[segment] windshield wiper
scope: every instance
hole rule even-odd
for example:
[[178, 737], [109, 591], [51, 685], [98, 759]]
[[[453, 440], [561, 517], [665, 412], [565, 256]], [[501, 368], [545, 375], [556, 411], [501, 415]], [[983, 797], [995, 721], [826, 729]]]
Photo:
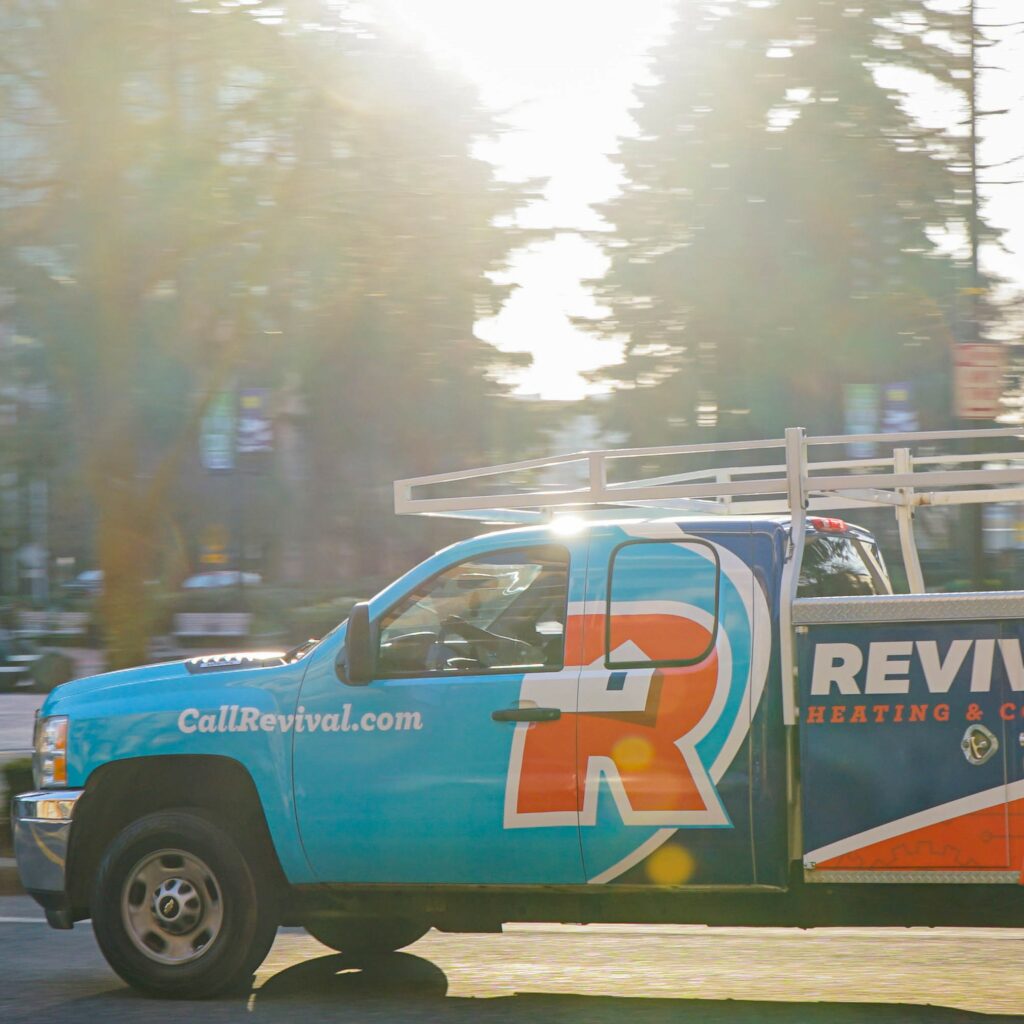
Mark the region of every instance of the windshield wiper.
[[298, 645], [285, 653], [282, 657], [287, 664], [297, 660], [308, 652], [320, 642], [320, 638], [311, 638], [306, 641]]

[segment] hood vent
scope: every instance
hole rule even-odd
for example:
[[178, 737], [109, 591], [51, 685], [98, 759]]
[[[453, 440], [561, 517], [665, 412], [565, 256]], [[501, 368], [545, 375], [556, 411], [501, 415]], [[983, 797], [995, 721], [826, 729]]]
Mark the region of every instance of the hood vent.
[[193, 674], [205, 672], [229, 670], [244, 668], [258, 668], [285, 665], [284, 652], [274, 651], [259, 651], [199, 656], [186, 660], [185, 664], [188, 671]]

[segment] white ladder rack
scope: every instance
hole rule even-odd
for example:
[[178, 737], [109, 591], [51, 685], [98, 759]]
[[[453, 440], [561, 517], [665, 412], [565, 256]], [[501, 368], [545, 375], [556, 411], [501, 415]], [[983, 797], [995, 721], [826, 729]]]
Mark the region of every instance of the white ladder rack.
[[[792, 514], [798, 509], [820, 511], [882, 505], [905, 506], [964, 504], [1024, 500], [1024, 445], [1013, 451], [914, 454], [910, 446], [1001, 439], [1024, 441], [1024, 428], [940, 431], [893, 434], [806, 436], [802, 428], [789, 428], [782, 439], [589, 451], [403, 479], [395, 482], [395, 509], [398, 514], [433, 514], [492, 521], [537, 521], [557, 511], [599, 506], [650, 506], [714, 514]], [[573, 464], [586, 464], [588, 480], [582, 487], [535, 490], [505, 489], [482, 495], [415, 496], [414, 490], [546, 470]], [[737, 454], [777, 449], [785, 460], [772, 465], [721, 465], [670, 475], [609, 482], [609, 468], [626, 460]], [[868, 458], [814, 461], [813, 454], [821, 448], [867, 443], [893, 447], [892, 455]], [[985, 464], [1020, 463], [996, 468], [985, 468]], [[533, 517], [511, 514], [532, 511]]]
[[[650, 515], [651, 508], [708, 515], [790, 515], [796, 532], [803, 532], [803, 513], [890, 506], [896, 512], [904, 561], [912, 591], [924, 590], [913, 536], [912, 515], [917, 507], [1024, 501], [1024, 428], [1013, 428], [937, 431], [891, 434], [807, 436], [803, 428], [787, 428], [784, 438], [749, 441], [587, 451], [397, 480], [394, 486], [396, 514], [437, 515], [500, 524], [542, 522], [561, 512], [585, 512], [596, 507]], [[553, 486], [539, 490], [500, 486], [491, 493], [417, 496], [415, 491], [551, 470], [570, 465], [585, 465], [587, 478], [584, 486], [568, 488]], [[675, 474], [610, 481], [610, 469], [628, 465], [627, 460], [687, 457], [723, 457], [731, 461]], [[855, 459], [813, 458], [824, 449], [868, 443], [892, 449], [890, 454]], [[768, 465], [731, 463], [745, 454], [769, 452], [783, 456]], [[976, 451], [981, 441], [1017, 441], [1011, 450]], [[939, 451], [969, 441], [971, 451]]]

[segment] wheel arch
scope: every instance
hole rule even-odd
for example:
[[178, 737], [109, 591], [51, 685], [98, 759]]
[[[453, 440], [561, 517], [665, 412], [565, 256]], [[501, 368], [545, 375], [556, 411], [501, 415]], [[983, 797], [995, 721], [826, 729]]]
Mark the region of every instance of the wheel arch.
[[89, 894], [101, 857], [112, 838], [128, 824], [146, 814], [173, 808], [197, 810], [231, 834], [247, 857], [255, 857], [277, 887], [284, 889], [288, 884], [270, 832], [260, 796], [251, 774], [238, 760], [220, 755], [155, 755], [114, 761], [99, 767], [88, 778], [83, 795], [76, 806], [67, 866], [67, 888], [74, 921], [89, 917]]

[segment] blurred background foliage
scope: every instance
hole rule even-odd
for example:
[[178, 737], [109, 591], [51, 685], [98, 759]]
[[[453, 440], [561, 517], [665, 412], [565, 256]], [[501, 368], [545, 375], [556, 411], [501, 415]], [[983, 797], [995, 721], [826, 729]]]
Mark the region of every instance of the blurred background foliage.
[[136, 626], [146, 575], [163, 570], [169, 524], [198, 531], [202, 518], [191, 514], [204, 489], [194, 455], [202, 416], [220, 390], [238, 383], [275, 388], [281, 458], [275, 474], [256, 466], [242, 500], [257, 505], [265, 536], [286, 525], [299, 550], [294, 574], [315, 581], [382, 570], [403, 559], [401, 530], [380, 528], [394, 477], [523, 450], [536, 426], [525, 407], [502, 398], [492, 376], [506, 360], [473, 336], [473, 322], [501, 298], [484, 273], [499, 266], [517, 234], [493, 223], [521, 200], [520, 190], [495, 183], [490, 167], [470, 154], [474, 138], [492, 128], [466, 85], [441, 77], [422, 55], [342, 17], [329, 5], [298, 3], [218, 5], [162, 0], [140, 4], [87, 0], [8, 3], [3, 14], [2, 272], [10, 288], [19, 333], [43, 340], [61, 414], [41, 434], [60, 437], [60, 470], [78, 478], [76, 499], [92, 504], [109, 642], [115, 662], [139, 660], [144, 640]]
[[[894, 68], [916, 72], [959, 91], [964, 109], [971, 78], [968, 7], [953, 12], [914, 0], [864, 0], [851, 4], [807, 0], [731, 3], [691, 0], [655, 59], [656, 83], [642, 91], [637, 115], [639, 138], [624, 143], [620, 163], [629, 184], [602, 212], [615, 226], [611, 271], [597, 288], [613, 312], [603, 327], [628, 335], [625, 361], [600, 373], [616, 385], [613, 420], [637, 441], [666, 442], [667, 435], [692, 436], [694, 426], [713, 428], [722, 439], [773, 436], [795, 417], [813, 433], [843, 433], [844, 387], [912, 380], [920, 426], [925, 429], [951, 426], [951, 346], [980, 338], [1002, 312], [971, 292], [979, 286], [987, 295], [995, 282], [983, 274], [977, 280], [964, 246], [951, 246], [948, 239], [968, 236], [972, 216], [969, 138], [962, 125], [939, 131], [917, 124], [884, 73]], [[992, 242], [996, 234], [979, 219], [979, 241]]]
[[[944, 240], [964, 233], [970, 212], [966, 136], [918, 125], [883, 76], [886, 67], [910, 68], [962, 91], [970, 84], [965, 17], [916, 0], [686, 0], [637, 100], [638, 137], [622, 141], [623, 192], [603, 208], [612, 270], [595, 287], [609, 314], [593, 331], [627, 338], [624, 361], [595, 374], [613, 389], [608, 399], [565, 405], [511, 398], [502, 379], [517, 359], [477, 340], [473, 323], [497, 310], [505, 294], [490, 278], [527, 239], [512, 216], [541, 186], [500, 182], [473, 147], [502, 128], [467, 84], [441, 73], [426, 56], [335, 0], [9, 0], [0, 10], [0, 269], [5, 337], [0, 362], [16, 413], [0, 427], [0, 492], [0, 547], [9, 554], [27, 538], [6, 527], [24, 480], [46, 479], [48, 549], [105, 572], [99, 609], [113, 666], [144, 659], [148, 632], [181, 608], [253, 606], [262, 632], [287, 614], [287, 633], [316, 635], [345, 615], [350, 602], [461, 531], [393, 519], [390, 486], [394, 478], [543, 453], [553, 431], [587, 412], [608, 432], [638, 444], [770, 436], [795, 423], [829, 434], [843, 431], [843, 384], [914, 380], [922, 427], [949, 425], [951, 345], [983, 336], [1008, 314], [986, 298], [995, 284]], [[198, 457], [204, 423], [221, 395], [266, 392], [273, 447], [212, 471]], [[179, 596], [181, 578], [208, 565], [258, 570], [278, 586], [264, 595]]]

